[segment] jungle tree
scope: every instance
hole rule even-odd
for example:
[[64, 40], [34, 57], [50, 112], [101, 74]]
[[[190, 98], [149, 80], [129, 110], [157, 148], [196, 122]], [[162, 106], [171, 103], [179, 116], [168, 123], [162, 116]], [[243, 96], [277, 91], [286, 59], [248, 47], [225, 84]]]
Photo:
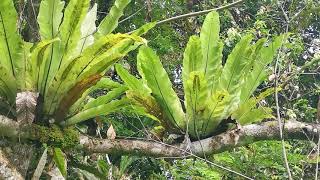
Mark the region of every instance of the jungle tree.
[[[268, 91], [257, 98], [249, 98], [255, 89], [265, 78], [264, 70], [284, 38], [280, 36], [272, 40], [263, 39], [251, 44], [251, 37], [247, 36], [240, 41], [223, 66], [221, 58], [222, 45], [219, 39], [218, 17], [216, 13], [209, 14], [199, 37], [192, 36], [186, 49], [184, 64], [185, 102], [186, 113], [183, 112], [183, 108], [171, 87], [168, 77], [155, 53], [146, 46], [141, 47], [138, 59], [138, 67], [142, 80], [135, 79], [118, 65], [117, 69], [125, 84], [119, 84], [104, 76], [105, 72], [116, 62], [130, 52], [146, 42], [143, 38], [139, 37], [153, 27], [155, 23], [148, 24], [130, 34], [112, 34], [128, 0], [117, 0], [107, 16], [102, 21], [97, 28], [95, 24], [97, 6], [90, 6], [88, 0], [71, 0], [65, 8], [62, 0], [45, 0], [41, 2], [37, 21], [39, 25], [40, 42], [32, 43], [23, 41], [16, 24], [17, 15], [12, 0], [0, 1], [0, 17], [2, 25], [0, 29], [0, 74], [1, 116], [0, 125], [1, 135], [16, 140], [17, 144], [25, 140], [29, 143], [44, 146], [44, 151], [33, 176], [39, 178], [50, 155], [63, 176], [67, 176], [67, 160], [74, 155], [75, 150], [85, 151], [89, 153], [130, 154], [150, 156], [183, 156], [190, 154], [201, 155], [219, 152], [230, 148], [266, 139], [279, 139], [277, 125], [272, 121], [259, 124], [251, 124], [224, 132], [217, 133], [218, 126], [222, 121], [230, 118], [235, 119], [242, 124], [254, 122], [270, 116], [269, 108], [262, 107], [255, 108], [257, 102], [269, 93]], [[74, 125], [83, 121], [113, 112], [124, 108], [135, 111], [159, 121], [166, 131], [172, 133], [189, 134], [194, 141], [190, 145], [190, 151], [186, 151], [183, 143], [169, 146], [162, 143], [145, 140], [132, 140], [116, 138], [96, 139], [78, 132]], [[304, 139], [305, 133], [318, 136], [315, 130], [320, 127], [298, 122], [288, 122], [285, 126], [287, 136]], [[1, 177], [8, 178], [23, 179], [25, 172], [13, 167], [2, 150], [0, 155]], [[88, 98], [89, 94], [99, 89], [108, 90], [108, 93], [96, 98]], [[158, 81], [163, 76], [161, 88]], [[242, 84], [250, 85], [249, 89]], [[96, 175], [101, 177], [100, 171]]]

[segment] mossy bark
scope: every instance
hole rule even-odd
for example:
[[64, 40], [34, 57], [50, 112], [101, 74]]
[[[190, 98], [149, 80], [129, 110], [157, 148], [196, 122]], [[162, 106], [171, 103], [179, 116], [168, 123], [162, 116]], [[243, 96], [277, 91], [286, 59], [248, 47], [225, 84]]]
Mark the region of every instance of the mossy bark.
[[62, 128], [56, 125], [52, 125], [49, 127], [37, 125], [36, 126], [35, 124], [31, 126], [30, 131], [30, 139], [39, 141], [39, 142], [43, 144], [47, 144], [47, 146], [58, 147], [62, 149], [69, 149], [75, 147], [80, 144], [79, 138], [79, 134], [74, 127], [72, 127]]

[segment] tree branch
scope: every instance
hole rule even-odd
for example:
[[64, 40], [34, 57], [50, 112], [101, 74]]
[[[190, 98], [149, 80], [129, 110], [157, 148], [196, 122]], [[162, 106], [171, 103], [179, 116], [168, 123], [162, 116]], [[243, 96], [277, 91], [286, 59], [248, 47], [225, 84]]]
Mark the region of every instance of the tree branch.
[[[236, 129], [199, 141], [192, 142], [191, 149], [191, 153], [185, 152], [183, 144], [169, 145], [160, 142], [144, 140], [117, 139], [113, 140], [105, 139], [96, 139], [85, 136], [80, 136], [80, 143], [87, 152], [94, 153], [121, 154], [125, 154], [160, 157], [182, 157], [189, 154], [189, 155], [193, 154], [199, 156], [213, 154], [229, 150], [239, 146], [247, 145], [262, 140], [280, 140], [279, 128], [276, 121], [270, 121], [259, 124], [254, 124], [243, 126], [242, 129]], [[320, 125], [316, 124], [311, 124], [295, 121], [289, 121], [285, 123], [283, 135], [284, 135], [285, 139], [292, 139], [307, 140], [308, 136], [317, 138], [320, 130]]]
[[[229, 4], [219, 7], [206, 10], [194, 12], [189, 13], [176, 16], [172, 17], [156, 22], [156, 25], [160, 25], [177, 20], [186, 18], [191, 17], [202, 15], [209, 13], [212, 11], [218, 11], [230, 8], [240, 4], [241, 3], [245, 1], [243, 0], [240, 0], [233, 2]], [[135, 30], [128, 32], [128, 34], [132, 34], [133, 32], [137, 30], [136, 28]]]
[[243, 2], [245, 0], [239, 0], [232, 3], [228, 4], [227, 5], [216, 8], [200, 11], [196, 12], [192, 12], [187, 14], [180, 15], [163, 20], [157, 22], [157, 26], [158, 25], [166, 23], [180, 19], [182, 19], [190, 17], [197, 16], [209, 13], [209, 12], [214, 11], [222, 10], [233, 7]]
[[[122, 139], [97, 139], [83, 135], [80, 135], [80, 146], [89, 153], [125, 154], [145, 156], [162, 157], [182, 157], [194, 155], [200, 156], [212, 154], [230, 150], [236, 147], [247, 145], [258, 141], [267, 140], [280, 140], [279, 128], [277, 121], [270, 121], [259, 124], [244, 125], [241, 129], [230, 130], [224, 133], [201, 140], [192, 142], [191, 147], [191, 152], [187, 152], [184, 150], [185, 144], [180, 144], [170, 145], [152, 140]], [[320, 124], [312, 124], [296, 121], [287, 121], [284, 126], [283, 131], [283, 138], [288, 139], [307, 140], [312, 139], [318, 141], [320, 129]], [[3, 122], [3, 116], [0, 116], [0, 130], [7, 129], [6, 131], [1, 131], [1, 136], [14, 137], [20, 134], [24, 135], [19, 137], [22, 139], [30, 139], [28, 131], [31, 129], [23, 128], [20, 129], [18, 126], [11, 126], [16, 122], [7, 118]], [[12, 131], [17, 133], [11, 133]], [[9, 123], [8, 121], [13, 121]]]
[[1, 149], [0, 151], [0, 179], [12, 179], [21, 180], [25, 179], [23, 177], [17, 170], [9, 161], [3, 153]]

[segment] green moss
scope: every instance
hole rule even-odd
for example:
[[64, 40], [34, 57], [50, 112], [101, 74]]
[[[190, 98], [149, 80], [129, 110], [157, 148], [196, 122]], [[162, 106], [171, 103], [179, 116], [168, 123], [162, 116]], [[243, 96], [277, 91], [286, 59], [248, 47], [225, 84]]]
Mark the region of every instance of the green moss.
[[77, 131], [76, 131], [74, 127], [60, 128], [60, 127], [56, 125], [52, 125], [49, 127], [34, 125], [32, 129], [31, 135], [34, 140], [37, 140], [50, 146], [54, 147], [58, 147], [62, 149], [68, 149], [77, 146], [79, 143], [79, 135]]

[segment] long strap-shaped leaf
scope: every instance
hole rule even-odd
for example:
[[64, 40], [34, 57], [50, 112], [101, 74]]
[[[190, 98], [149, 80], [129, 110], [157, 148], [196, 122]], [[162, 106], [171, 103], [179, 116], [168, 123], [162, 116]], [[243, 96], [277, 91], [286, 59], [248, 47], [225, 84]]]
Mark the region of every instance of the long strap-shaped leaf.
[[211, 87], [214, 82], [215, 79], [218, 79], [216, 74], [221, 67], [222, 67], [221, 62], [222, 64], [222, 53], [223, 45], [220, 41], [219, 38], [220, 26], [219, 15], [218, 13], [214, 11], [215, 12], [210, 12], [206, 17], [201, 30], [200, 34], [201, 46], [203, 57], [203, 66], [205, 77], [206, 77], [208, 82], [208, 86]]
[[157, 22], [149, 22], [151, 23], [147, 23], [142, 26], [133, 32], [132, 34], [139, 36], [143, 35], [149, 31], [151, 29], [155, 27]]
[[68, 112], [70, 107], [79, 99], [86, 90], [95, 84], [100, 80], [102, 76], [99, 74], [96, 75], [91, 77], [83, 80], [79, 82], [64, 95], [58, 106], [56, 111], [55, 112], [55, 119], [58, 121], [63, 121], [66, 116]]
[[140, 45], [145, 43], [144, 39], [140, 37], [132, 35], [122, 40], [117, 43], [112, 47], [98, 57], [94, 59], [91, 63], [86, 66], [82, 73], [78, 75], [77, 79], [78, 81], [89, 76], [98, 72], [101, 73], [106, 71], [109, 67], [115, 63], [115, 61], [107, 63], [107, 64], [104, 62], [107, 58], [115, 55], [118, 54], [122, 57], [126, 55], [133, 50], [134, 50], [140, 46]]
[[83, 93], [82, 94], [81, 98], [80, 98], [71, 106], [69, 110], [69, 114], [73, 115], [76, 112], [82, 109], [81, 107], [85, 100], [88, 95], [93, 92], [99, 89], [106, 90], [110, 90], [116, 88], [118, 88], [122, 86], [121, 84], [111, 80], [111, 79], [103, 77], [98, 81], [96, 85], [92, 86]]
[[53, 150], [54, 154], [53, 152], [53, 158], [60, 172], [63, 176], [63, 177], [67, 177], [67, 161], [65, 157], [65, 155], [60, 148], [54, 148]]
[[3, 99], [4, 98], [11, 104], [15, 103], [15, 98], [17, 90], [17, 85], [16, 87], [15, 79], [12, 74], [11, 74], [9, 70], [1, 65], [0, 66], [0, 88]]
[[17, 79], [17, 84], [21, 84], [23, 80], [22, 71], [24, 71], [23, 64], [22, 55], [23, 51], [22, 47], [23, 47], [22, 41], [20, 35], [18, 34], [16, 21], [17, 17], [17, 13], [14, 7], [13, 0], [1, 0], [0, 3], [0, 50], [1, 48], [0, 54], [1, 60], [0, 64], [8, 70], [10, 74], [11, 74]]
[[[60, 86], [59, 91], [57, 91], [56, 101], [55, 99], [54, 99], [50, 113], [50, 114], [56, 111], [56, 108], [62, 109], [66, 109], [70, 107], [77, 99], [81, 97], [82, 93], [91, 86], [95, 84], [97, 82], [95, 81], [88, 81], [88, 83], [85, 87], [81, 89], [81, 91], [77, 90], [77, 85], [82, 82], [92, 78], [92, 77], [99, 76], [101, 74], [105, 74], [101, 72], [104, 72], [106, 70], [120, 58], [124, 56], [123, 54], [112, 54], [109, 56], [105, 57], [105, 59], [91, 68], [84, 76], [87, 74], [89, 76], [79, 79], [72, 89], [67, 92], [68, 88], [68, 87], [72, 87], [72, 83], [68, 82], [65, 82], [66, 86], [62, 85]], [[75, 98], [72, 98], [72, 101], [66, 101], [63, 99], [69, 99], [70, 95], [71, 96]], [[60, 114], [58, 109], [58, 111], [54, 114]], [[68, 103], [67, 107], [65, 104], [67, 104]], [[99, 78], [100, 79], [95, 79], [97, 80], [101, 79]], [[63, 98], [60, 97], [62, 96]]]
[[[121, 54], [123, 48], [128, 48], [136, 41], [130, 41], [133, 40], [129, 38], [132, 36], [119, 34], [117, 35], [109, 35], [102, 38], [97, 42], [88, 48], [83, 52], [82, 56], [75, 58], [66, 66], [62, 69], [60, 69], [56, 76], [50, 84], [46, 93], [45, 110], [46, 114], [52, 114], [55, 110], [60, 101], [63, 97], [76, 83], [88, 78], [92, 76], [100, 73], [104, 71], [118, 59], [126, 54]], [[121, 42], [129, 39], [129, 42], [125, 44], [121, 44]], [[142, 41], [141, 37], [139, 40]], [[120, 47], [119, 42], [121, 45]]]
[[241, 85], [242, 84], [244, 80], [243, 75], [243, 70], [246, 66], [248, 63], [249, 57], [252, 51], [250, 44], [252, 38], [250, 35], [246, 35], [248, 36], [243, 37], [240, 41], [235, 47], [231, 53], [228, 57], [227, 61], [224, 67], [220, 78], [219, 85], [220, 90], [227, 90], [230, 95], [232, 100], [231, 101], [229, 108], [226, 108], [227, 113], [228, 113], [234, 110], [238, 105], [240, 101]]
[[[47, 87], [53, 79], [60, 67], [65, 67], [65, 61], [70, 58], [76, 48], [81, 36], [80, 28], [84, 18], [87, 13], [89, 5], [89, 1], [85, 0], [70, 0], [65, 10], [63, 20], [61, 25], [57, 23], [51, 25], [51, 27], [55, 29], [59, 26], [58, 35], [61, 41], [59, 43], [55, 43], [52, 48], [51, 53], [48, 59], [46, 67], [47, 71], [46, 79], [44, 78], [45, 83], [42, 83], [42, 88]], [[55, 11], [58, 18], [54, 20], [58, 22], [61, 20], [58, 19], [61, 11]], [[46, 93], [45, 91], [40, 93]], [[60, 4], [59, 9], [62, 5]]]
[[[275, 89], [276, 88], [270, 88], [261, 93], [256, 97], [252, 97], [249, 99], [244, 102], [246, 103], [241, 103], [239, 107], [232, 113], [232, 118], [238, 120], [240, 120], [244, 118], [242, 117], [247, 115], [246, 114], [250, 113], [256, 106], [260, 101], [264, 99], [268, 96], [269, 96], [274, 93]], [[246, 123], [250, 123], [250, 121], [248, 120], [246, 120]], [[280, 89], [282, 88], [278, 88], [278, 91], [282, 90]]]
[[100, 105], [108, 103], [114, 99], [119, 98], [128, 88], [125, 86], [121, 86], [121, 87], [113, 89], [114, 90], [110, 91], [105, 95], [99, 97], [95, 99], [90, 101], [84, 106], [83, 110], [84, 110], [96, 107]]
[[131, 90], [138, 91], [142, 94], [150, 94], [151, 92], [151, 91], [142, 81], [138, 79], [134, 76], [132, 75], [120, 65], [118, 64], [116, 64], [115, 67], [118, 74], [124, 82]]
[[39, 180], [44, 169], [46, 164], [47, 160], [48, 153], [47, 152], [48, 148], [45, 148], [44, 152], [42, 154], [41, 158], [40, 158], [37, 166], [35, 171], [34, 172], [33, 176], [31, 180]]
[[95, 4], [90, 10], [87, 14], [81, 26], [81, 37], [73, 56], [76, 56], [80, 54], [85, 49], [89, 46], [94, 43], [94, 38], [93, 34], [96, 30], [96, 23], [95, 25], [97, 18], [97, 4]]
[[188, 132], [192, 137], [196, 138], [202, 135], [201, 129], [204, 122], [204, 119], [203, 114], [205, 110], [207, 107], [207, 102], [209, 94], [207, 81], [205, 79], [204, 74], [203, 72], [195, 71], [196, 72], [191, 72], [188, 80], [184, 83], [185, 89], [185, 101], [187, 114], [188, 124], [188, 128], [189, 132]]
[[48, 40], [53, 39], [58, 35], [58, 31], [63, 15], [62, 11], [64, 7], [65, 2], [60, 0], [44, 0], [42, 1], [41, 2], [38, 17], [37, 19], [38, 21], [40, 31], [40, 35], [42, 40]]
[[35, 71], [37, 72], [37, 78], [35, 81], [37, 84], [37, 90], [40, 92], [44, 92], [45, 88], [44, 83], [46, 79], [45, 79], [48, 72], [47, 65], [47, 59], [50, 55], [50, 51], [47, 51], [47, 48], [51, 47], [56, 43], [60, 42], [58, 38], [53, 39], [47, 40], [40, 42], [35, 49], [40, 51], [36, 51], [32, 52], [31, 57], [31, 61], [32, 63], [36, 63], [36, 67]]
[[201, 71], [203, 67], [203, 59], [201, 47], [201, 42], [199, 37], [195, 36], [191, 36], [189, 39], [187, 46], [184, 53], [183, 66], [182, 78], [185, 83], [189, 78], [190, 73], [194, 71]]
[[124, 8], [129, 4], [131, 0], [116, 0], [114, 4], [110, 10], [108, 15], [102, 20], [98, 28], [98, 30], [96, 34], [95, 35], [96, 38], [109, 34], [118, 26], [118, 22], [119, 18], [123, 15]]
[[206, 137], [216, 130], [217, 127], [222, 120], [227, 118], [229, 116], [229, 112], [228, 109], [231, 102], [231, 97], [229, 93], [224, 90], [220, 91], [218, 90], [213, 92], [212, 96], [209, 100], [208, 98], [207, 108], [205, 109], [204, 116], [205, 120], [201, 129], [202, 129], [203, 137]]
[[[114, 46], [104, 53], [99, 57], [97, 58], [97, 62], [93, 61], [93, 63], [91, 63], [84, 69], [82, 73], [78, 74], [78, 76], [76, 80], [76, 82], [80, 82], [82, 81], [98, 74], [104, 74], [109, 68], [113, 64], [128, 53], [130, 51], [134, 49], [140, 45], [141, 44], [130, 39], [125, 39]], [[68, 93], [67, 96], [69, 95]]]
[[43, 60], [46, 59], [47, 55], [45, 52], [49, 45], [58, 40], [59, 39], [52, 39], [54, 40], [49, 40], [43, 41], [37, 44], [33, 50], [30, 55], [30, 67], [27, 72], [28, 75], [32, 80], [33, 85], [31, 85], [33, 91], [37, 89], [37, 86], [39, 90], [40, 89], [43, 76], [45, 69], [45, 63], [47, 63]]
[[[186, 109], [186, 111], [188, 122], [192, 122], [192, 129], [191, 131], [192, 137], [197, 131], [196, 127], [193, 123], [197, 121], [198, 115], [196, 117], [199, 94], [200, 88], [203, 92], [206, 87], [204, 88], [201, 81], [201, 89], [199, 84], [200, 79], [199, 78], [201, 73], [198, 73], [203, 71], [203, 65], [204, 67], [203, 57], [200, 38], [196, 36], [190, 36], [187, 46], [184, 53], [183, 65], [182, 76], [184, 86], [184, 90], [185, 94], [184, 97], [185, 101], [184, 102]], [[204, 79], [204, 74], [202, 74], [202, 82]], [[194, 87], [194, 85], [197, 86], [198, 87]], [[196, 75], [195, 72], [198, 72]], [[194, 81], [195, 79], [195, 85]]]
[[86, 120], [94, 117], [102, 115], [106, 115], [110, 113], [114, 112], [130, 104], [129, 100], [124, 98], [125, 99], [111, 101], [110, 103], [105, 104], [92, 108], [82, 111], [66, 120], [63, 124], [66, 125], [66, 126], [75, 124]]
[[248, 58], [246, 67], [243, 69], [244, 77], [245, 78], [251, 72], [253, 67], [255, 63], [258, 58], [262, 58], [260, 56], [261, 53], [260, 52], [261, 50], [264, 46], [267, 40], [266, 38], [261, 38], [263, 39], [259, 39], [258, 41], [251, 45], [251, 53]]
[[244, 83], [247, 86], [243, 86], [241, 90], [241, 102], [244, 103], [246, 102], [258, 86], [265, 80], [267, 76], [266, 67], [273, 59], [277, 51], [280, 47], [282, 43], [286, 40], [286, 35], [282, 35], [275, 38], [274, 41], [269, 43], [269, 46], [260, 48], [256, 53], [256, 55], [253, 62], [252, 70], [246, 74], [246, 78]]
[[[64, 1], [58, 0], [43, 0], [40, 5], [39, 13], [37, 19], [39, 26], [41, 39], [44, 40], [49, 40], [53, 39], [57, 37], [59, 32], [59, 28], [62, 21], [63, 13], [62, 13], [65, 3]], [[57, 53], [59, 53], [59, 47], [61, 42], [54, 44], [50, 45], [49, 51], [43, 65], [43, 80], [42, 78], [40, 82], [38, 82], [38, 90], [40, 94], [44, 94], [45, 89], [47, 85], [47, 81], [51, 78], [54, 72], [51, 67], [56, 67], [55, 62], [56, 62], [55, 58], [57, 57]]]
[[63, 21], [59, 29], [60, 39], [61, 37], [60, 54], [64, 52], [62, 59], [58, 59], [59, 64], [58, 68], [60, 68], [60, 66], [64, 64], [63, 60], [68, 59], [70, 54], [72, 55], [74, 50], [77, 46], [79, 41], [81, 38], [81, 26], [83, 21], [87, 14], [89, 6], [89, 1], [87, 0], [70, 0], [65, 10], [64, 15]]
[[248, 58], [247, 54], [249, 48], [250, 50], [250, 45], [249, 45], [252, 39], [252, 37], [248, 35], [244, 37], [240, 40], [232, 51], [230, 55], [229, 55], [225, 65], [224, 66], [220, 81], [220, 86], [224, 89], [230, 92], [232, 92], [235, 86], [240, 84], [240, 80], [242, 73], [241, 73], [244, 68], [247, 64], [248, 62]]
[[32, 72], [32, 63], [30, 58], [31, 58], [30, 54], [33, 44], [33, 43], [24, 42], [23, 45], [23, 53], [24, 71], [20, 74], [22, 74], [24, 78], [23, 79], [24, 82], [21, 84], [20, 85], [21, 89], [25, 90], [30, 91], [35, 88], [34, 84], [35, 84], [33, 80], [32, 73], [29, 72]]
[[169, 78], [161, 63], [159, 58], [151, 48], [144, 46], [140, 48], [138, 56], [138, 61], [141, 65], [142, 75], [147, 82], [148, 86], [152, 91], [152, 93], [155, 98], [160, 105], [163, 110], [173, 126], [177, 126], [177, 128], [184, 128], [185, 126], [184, 116], [185, 116], [183, 111], [178, 97], [173, 89]]
[[239, 119], [237, 119], [237, 123], [238, 122], [242, 125], [250, 124], [259, 122], [263, 120], [264, 119], [268, 118], [270, 119], [275, 118], [272, 114], [272, 109], [267, 107], [257, 107], [259, 108], [252, 109], [246, 113]]
[[[73, 0], [69, 1], [68, 5], [65, 10], [63, 16], [63, 20], [61, 24], [62, 10], [65, 3], [58, 0], [49, 0], [41, 3], [40, 11], [39, 13], [38, 20], [40, 27], [40, 31], [43, 38], [47, 38], [51, 39], [57, 36], [59, 37], [61, 41], [52, 45], [48, 58], [46, 62], [44, 73], [44, 77], [41, 83], [40, 90], [40, 94], [46, 94], [45, 90], [54, 77], [60, 67], [64, 61], [70, 57], [74, 52], [79, 41], [81, 37], [80, 27], [84, 18], [87, 13], [89, 5], [89, 1], [85, 0]], [[47, 17], [50, 21], [44, 21]]]
[[170, 123], [167, 122], [168, 118], [161, 110], [158, 103], [157, 102], [151, 95], [151, 90], [146, 84], [144, 79], [138, 79], [132, 75], [127, 71], [120, 65], [116, 63], [116, 69], [118, 74], [130, 90], [126, 92], [126, 96], [132, 101], [135, 106], [132, 106], [132, 110], [133, 109], [135, 113], [137, 113], [141, 115], [145, 115], [155, 120], [160, 122], [164, 128], [165, 127], [168, 130], [172, 130], [176, 129], [172, 127]]

